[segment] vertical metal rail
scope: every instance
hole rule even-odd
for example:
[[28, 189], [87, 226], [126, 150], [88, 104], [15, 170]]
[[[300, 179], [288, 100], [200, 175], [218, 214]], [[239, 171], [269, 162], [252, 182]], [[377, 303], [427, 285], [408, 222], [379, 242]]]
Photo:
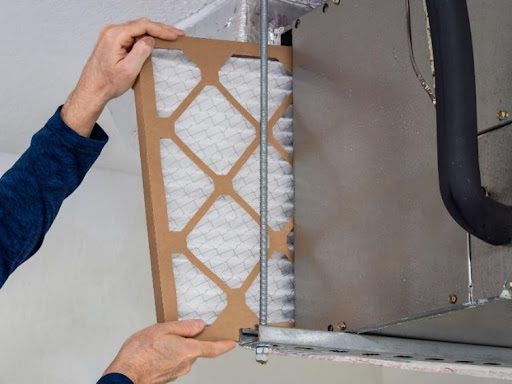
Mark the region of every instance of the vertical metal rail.
[[260, 86], [260, 297], [259, 320], [259, 326], [267, 326], [268, 286], [268, 243], [267, 230], [268, 224], [267, 220], [268, 196], [268, 95], [268, 0], [261, 0], [260, 21], [260, 55], [261, 61]]
[[[268, 241], [267, 232], [268, 222], [267, 218], [268, 206], [268, 0], [260, 0], [260, 61], [261, 66], [260, 79], [260, 296], [259, 319], [259, 326], [267, 326], [268, 286]], [[268, 359], [268, 347], [261, 343], [256, 349], [256, 359], [260, 364], [265, 364]]]

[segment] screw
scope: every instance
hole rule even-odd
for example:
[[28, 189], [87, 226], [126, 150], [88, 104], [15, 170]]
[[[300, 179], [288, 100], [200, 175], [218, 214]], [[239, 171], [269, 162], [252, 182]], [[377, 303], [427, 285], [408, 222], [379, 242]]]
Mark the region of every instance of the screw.
[[340, 322], [336, 325], [336, 328], [340, 331], [345, 331], [347, 328], [347, 326], [345, 322], [342, 321]]
[[260, 364], [264, 365], [267, 364], [268, 360], [268, 356], [269, 348], [265, 346], [259, 346], [261, 347], [256, 347], [256, 361]]
[[505, 120], [509, 118], [509, 112], [507, 111], [501, 110], [497, 112], [497, 116], [500, 121], [501, 121]]
[[332, 0], [332, 2], [336, 5], [340, 5], [341, 1], [342, 0]]
[[450, 296], [449, 294], [448, 300], [450, 304], [454, 304], [457, 303], [458, 299], [458, 298], [455, 294], [451, 294]]
[[333, 332], [334, 330], [334, 328], [332, 324], [329, 324], [327, 328], [327, 329], [329, 332]]
[[297, 29], [299, 26], [301, 22], [300, 18], [299, 20], [298, 18], [295, 22], [295, 28]]
[[326, 3], [324, 4], [322, 9], [323, 13], [326, 13], [329, 7], [329, 5], [330, 4]]

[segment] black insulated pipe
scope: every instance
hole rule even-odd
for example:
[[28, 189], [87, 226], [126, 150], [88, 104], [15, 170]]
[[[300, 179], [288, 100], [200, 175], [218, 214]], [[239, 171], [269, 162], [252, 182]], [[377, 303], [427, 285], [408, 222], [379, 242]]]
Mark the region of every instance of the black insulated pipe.
[[498, 202], [487, 196], [481, 185], [477, 131], [477, 112], [475, 74], [471, 30], [466, 0], [427, 0], [427, 5], [434, 55], [436, 92], [438, 163], [440, 189], [443, 201], [448, 211], [458, 224], [471, 234], [488, 243], [495, 245], [505, 245], [511, 243], [512, 223], [512, 208]]

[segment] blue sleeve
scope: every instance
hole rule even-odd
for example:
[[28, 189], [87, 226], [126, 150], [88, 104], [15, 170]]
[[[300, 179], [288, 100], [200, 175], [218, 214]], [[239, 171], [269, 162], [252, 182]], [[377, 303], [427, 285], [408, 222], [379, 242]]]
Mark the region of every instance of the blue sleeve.
[[97, 384], [135, 384], [130, 379], [123, 375], [118, 373], [112, 373], [104, 376], [99, 380]]
[[100, 154], [108, 139], [101, 127], [95, 125], [90, 138], [82, 137], [66, 125], [61, 117], [59, 108], [42, 129], [33, 136], [30, 146], [14, 165], [0, 179], [0, 289], [11, 273], [39, 249], [65, 198], [71, 194], [80, 184], [88, 171]]

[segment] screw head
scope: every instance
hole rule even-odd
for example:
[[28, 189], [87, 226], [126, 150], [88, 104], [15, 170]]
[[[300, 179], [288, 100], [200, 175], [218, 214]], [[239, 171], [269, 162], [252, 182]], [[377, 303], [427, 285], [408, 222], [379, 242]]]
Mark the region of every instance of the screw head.
[[294, 25], [296, 29], [298, 28], [301, 22], [300, 18], [299, 20], [298, 18], [295, 22], [295, 25]]
[[345, 331], [347, 328], [347, 326], [345, 322], [342, 321], [340, 322], [336, 325], [337, 330], [341, 331]]
[[453, 294], [451, 294], [450, 296], [449, 294], [448, 300], [450, 304], [454, 304], [457, 303], [458, 299], [457, 295]]
[[260, 364], [264, 365], [268, 363], [268, 358], [269, 348], [267, 347], [261, 346], [263, 347], [256, 347], [256, 361]]
[[509, 112], [504, 110], [501, 110], [497, 112], [497, 116], [500, 121], [501, 121], [505, 120], [509, 118]]
[[326, 13], [329, 7], [329, 5], [330, 4], [326, 3], [324, 4], [322, 9], [323, 13]]

